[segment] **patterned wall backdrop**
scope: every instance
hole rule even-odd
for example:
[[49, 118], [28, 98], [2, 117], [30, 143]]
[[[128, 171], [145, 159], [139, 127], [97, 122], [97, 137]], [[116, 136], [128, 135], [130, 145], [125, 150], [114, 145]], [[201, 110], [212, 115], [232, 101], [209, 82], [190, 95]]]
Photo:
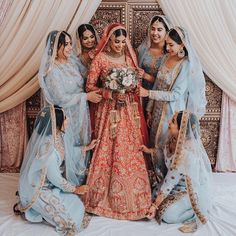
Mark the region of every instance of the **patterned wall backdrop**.
[[[125, 0], [121, 1], [111, 0], [103, 0], [93, 17], [90, 23], [94, 25], [101, 37], [104, 27], [111, 22], [119, 22], [125, 25], [127, 29], [133, 46], [137, 48], [145, 37], [148, 23], [153, 15], [158, 14], [162, 14], [161, 8], [155, 0], [146, 0], [144, 4], [142, 0]], [[213, 167], [215, 165], [217, 152], [220, 121], [220, 111], [222, 95], [222, 91], [206, 76], [206, 91], [208, 103], [207, 106], [207, 114], [201, 119], [202, 139]], [[40, 90], [27, 101], [27, 109], [28, 131], [31, 134], [35, 117], [40, 108]]]

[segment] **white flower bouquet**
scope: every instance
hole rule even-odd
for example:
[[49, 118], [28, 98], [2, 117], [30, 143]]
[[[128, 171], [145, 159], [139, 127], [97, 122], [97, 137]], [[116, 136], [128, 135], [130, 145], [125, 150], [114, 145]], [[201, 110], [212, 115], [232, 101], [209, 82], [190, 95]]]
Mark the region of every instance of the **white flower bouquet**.
[[127, 91], [131, 91], [136, 88], [139, 82], [139, 78], [137, 74], [133, 69], [127, 68], [112, 68], [109, 73], [105, 80], [105, 87], [110, 90], [122, 93], [124, 93]]

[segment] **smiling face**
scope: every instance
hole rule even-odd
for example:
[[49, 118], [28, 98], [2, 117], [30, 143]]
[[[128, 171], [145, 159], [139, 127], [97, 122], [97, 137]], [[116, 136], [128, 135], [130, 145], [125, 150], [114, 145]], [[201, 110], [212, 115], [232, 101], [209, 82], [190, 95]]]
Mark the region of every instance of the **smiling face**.
[[162, 22], [156, 21], [151, 25], [150, 33], [150, 37], [152, 42], [156, 44], [161, 43], [159, 42], [164, 42], [166, 34], [166, 30]]
[[70, 56], [72, 52], [72, 42], [68, 35], [65, 35], [65, 43], [60, 46], [57, 52], [57, 55], [58, 59], [67, 60]]
[[168, 53], [172, 56], [174, 56], [178, 54], [179, 50], [183, 48], [183, 44], [179, 44], [177, 43], [172, 39], [168, 36], [166, 40], [166, 49]]
[[87, 49], [91, 49], [95, 46], [96, 40], [95, 36], [90, 30], [86, 30], [83, 32], [83, 36], [81, 38], [81, 43], [82, 47], [86, 48]]
[[112, 51], [117, 54], [121, 54], [123, 52], [126, 45], [126, 37], [123, 35], [121, 35], [117, 37], [113, 34], [110, 38], [109, 44]]
[[168, 130], [170, 135], [173, 136], [178, 136], [179, 130], [177, 122], [177, 116], [178, 114], [176, 113], [169, 122]]

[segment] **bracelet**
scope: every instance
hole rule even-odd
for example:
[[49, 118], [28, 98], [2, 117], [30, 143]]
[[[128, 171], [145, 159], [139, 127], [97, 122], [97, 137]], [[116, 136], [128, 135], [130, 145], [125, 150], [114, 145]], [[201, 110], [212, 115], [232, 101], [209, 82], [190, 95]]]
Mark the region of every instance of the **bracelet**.
[[148, 97], [149, 98], [151, 98], [151, 90], [148, 90], [148, 94], [149, 92]]

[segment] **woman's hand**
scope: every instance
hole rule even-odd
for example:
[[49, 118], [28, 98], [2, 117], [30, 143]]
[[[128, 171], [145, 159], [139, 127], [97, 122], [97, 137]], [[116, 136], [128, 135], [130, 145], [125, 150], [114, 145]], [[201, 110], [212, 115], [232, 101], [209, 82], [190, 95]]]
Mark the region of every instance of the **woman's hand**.
[[152, 204], [148, 211], [146, 215], [147, 218], [151, 220], [152, 219], [155, 217], [157, 208], [155, 208], [157, 207]]
[[146, 147], [145, 145], [141, 145], [140, 150], [141, 151], [145, 153], [150, 154], [154, 151], [152, 150], [154, 149]]
[[89, 188], [88, 185], [83, 185], [79, 186], [76, 186], [76, 188], [74, 192], [74, 193], [78, 195], [82, 195], [88, 192]]
[[86, 146], [85, 146], [84, 150], [85, 148], [85, 151], [87, 151], [91, 150], [97, 145], [99, 141], [97, 139], [93, 139], [95, 140], [92, 140], [90, 144]]
[[154, 81], [154, 77], [151, 75], [145, 72], [143, 76], [143, 79], [151, 83], [155, 82]]
[[143, 69], [139, 68], [137, 68], [137, 73], [138, 77], [142, 78], [143, 77], [145, 73]]
[[87, 100], [93, 103], [97, 103], [101, 101], [102, 99], [102, 95], [100, 94], [100, 90], [94, 90], [96, 91], [92, 91], [88, 93], [87, 94]]
[[139, 96], [142, 97], [148, 97], [149, 95], [149, 90], [147, 90], [140, 86], [139, 89]]

